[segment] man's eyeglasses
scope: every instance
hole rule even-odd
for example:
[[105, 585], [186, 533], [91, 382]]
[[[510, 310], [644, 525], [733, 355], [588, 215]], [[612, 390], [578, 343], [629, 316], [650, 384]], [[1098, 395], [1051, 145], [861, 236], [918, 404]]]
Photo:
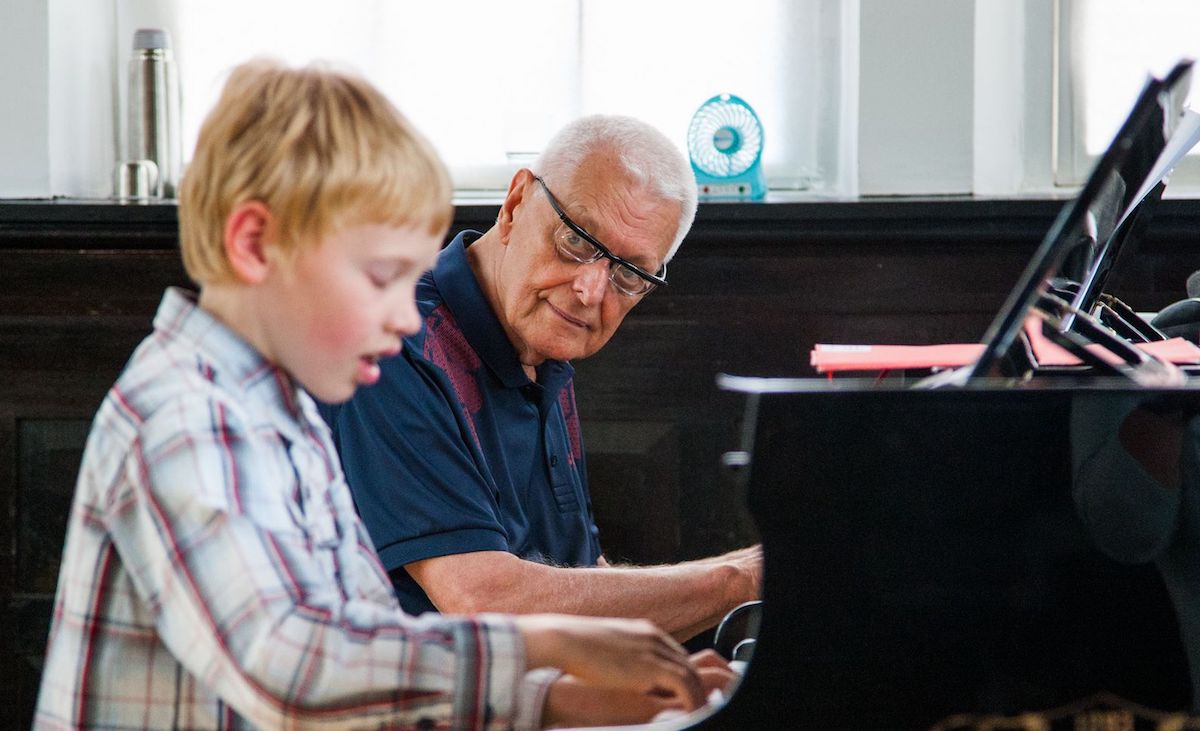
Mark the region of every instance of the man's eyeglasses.
[[613, 254], [610, 250], [568, 217], [541, 177], [535, 176], [561, 222], [554, 233], [554, 243], [559, 254], [565, 259], [580, 263], [592, 263], [602, 258], [609, 259], [613, 264], [610, 268], [610, 281], [616, 290], [625, 296], [641, 296], [647, 294], [657, 286], [667, 286], [665, 276], [666, 270], [665, 263], [658, 275], [650, 274], [636, 265]]

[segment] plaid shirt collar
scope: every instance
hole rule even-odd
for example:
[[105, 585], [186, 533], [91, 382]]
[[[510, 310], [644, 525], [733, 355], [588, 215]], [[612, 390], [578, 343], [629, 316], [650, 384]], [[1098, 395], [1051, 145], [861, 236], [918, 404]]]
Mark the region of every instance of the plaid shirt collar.
[[298, 438], [296, 422], [321, 423], [319, 415], [311, 399], [287, 372], [265, 359], [253, 346], [226, 324], [198, 305], [196, 293], [173, 287], [168, 289], [154, 320], [155, 331], [162, 337], [190, 345], [205, 356], [208, 362], [197, 364], [203, 368], [211, 368], [213, 378], [220, 386], [260, 403], [281, 432], [291, 438]]

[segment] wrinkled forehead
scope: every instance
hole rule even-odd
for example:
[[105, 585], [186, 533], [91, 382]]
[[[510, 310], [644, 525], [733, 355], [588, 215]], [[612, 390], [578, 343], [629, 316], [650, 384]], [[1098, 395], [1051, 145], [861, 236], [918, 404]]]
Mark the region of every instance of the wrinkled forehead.
[[680, 219], [682, 204], [665, 197], [648, 182], [640, 181], [624, 170], [610, 165], [585, 165], [579, 168], [563, 188], [563, 193], [551, 182], [551, 188], [568, 216], [620, 256], [636, 261], [640, 264], [657, 268], [663, 261], [674, 239]]

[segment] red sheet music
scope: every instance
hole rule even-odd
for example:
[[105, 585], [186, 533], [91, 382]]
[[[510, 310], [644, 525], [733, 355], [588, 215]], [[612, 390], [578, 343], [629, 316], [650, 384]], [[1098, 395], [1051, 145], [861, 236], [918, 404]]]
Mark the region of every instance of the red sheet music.
[[[949, 368], [967, 365], [975, 361], [984, 348], [981, 343], [964, 344], [915, 345], [878, 345], [816, 344], [810, 354], [810, 363], [818, 373], [907, 369]], [[1200, 364], [1200, 347], [1185, 339], [1176, 337], [1167, 340], [1136, 344], [1139, 348], [1152, 355], [1175, 364]], [[1027, 322], [1025, 329], [1039, 365], [1054, 366], [1078, 365], [1081, 361], [1064, 349], [1045, 338], [1041, 333], [1040, 326]], [[1094, 350], [1102, 357], [1117, 362], [1116, 356], [1099, 346], [1093, 346]]]

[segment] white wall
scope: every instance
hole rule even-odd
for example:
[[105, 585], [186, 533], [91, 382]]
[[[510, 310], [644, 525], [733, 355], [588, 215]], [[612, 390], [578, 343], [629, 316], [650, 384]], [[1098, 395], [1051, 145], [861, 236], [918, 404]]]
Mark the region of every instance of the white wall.
[[858, 160], [859, 192], [863, 195], [908, 194], [970, 194], [973, 181], [974, 4], [957, 0], [860, 0], [860, 32]]
[[[1017, 113], [1029, 94], [1049, 93], [1049, 44], [1045, 56], [1030, 55], [1023, 45], [1030, 17], [1048, 13], [1046, 0], [842, 0], [845, 26], [860, 28], [843, 61], [840, 107], [828, 113], [857, 120], [857, 133], [836, 151], [823, 153], [822, 163], [841, 165], [839, 193], [871, 195], [970, 194], [1010, 195], [1042, 185], [1039, 173], [1021, 167], [1024, 148], [1049, 147], [1048, 134], [1030, 126], [1039, 120]], [[129, 17], [154, 17], [166, 4], [153, 0], [0, 0], [0, 99], [0, 197], [103, 197], [111, 192], [111, 171], [119, 151], [120, 91], [133, 27]]]
[[[1049, 190], [1053, 188], [1051, 121], [1044, 111], [1052, 108], [1053, 83], [1054, 23], [1052, 3], [1041, 0], [976, 0], [974, 88], [981, 91], [974, 94], [973, 191], [976, 195], [1006, 195], [1015, 190]], [[1023, 164], [1028, 160], [1044, 161], [1039, 165]]]
[[0, 99], [4, 100], [0, 117], [0, 197], [13, 198], [64, 195], [86, 197], [109, 195], [109, 176], [113, 166], [111, 85], [112, 81], [111, 4], [107, 2], [80, 2], [76, 0], [0, 0], [0, 49], [4, 49], [0, 71]]
[[1024, 70], [1022, 64], [1004, 63], [1002, 59], [1022, 59], [1025, 45], [1024, 4], [1010, 0], [977, 0], [974, 20], [976, 53], [979, 58], [995, 59], [994, 63], [977, 63], [974, 69], [973, 88], [985, 91], [974, 95], [973, 134], [973, 191], [982, 194], [996, 194], [1015, 189], [1021, 184], [1024, 166], [1011, 165], [1011, 150], [1020, 148], [1022, 131], [1022, 110], [1007, 100], [1022, 98], [1025, 84]]
[[49, 72], [49, 99], [48, 148], [50, 193], [84, 197], [104, 197], [111, 194], [111, 173], [115, 163], [114, 133], [115, 127], [113, 95], [117, 77], [113, 29], [113, 8], [110, 2], [70, 0], [47, 0], [49, 22], [46, 49]]
[[49, 13], [45, 4], [26, 0], [0, 0], [0, 49], [4, 49], [0, 69], [0, 159], [0, 197], [41, 197], [50, 194], [49, 126], [49, 76], [48, 35]]

